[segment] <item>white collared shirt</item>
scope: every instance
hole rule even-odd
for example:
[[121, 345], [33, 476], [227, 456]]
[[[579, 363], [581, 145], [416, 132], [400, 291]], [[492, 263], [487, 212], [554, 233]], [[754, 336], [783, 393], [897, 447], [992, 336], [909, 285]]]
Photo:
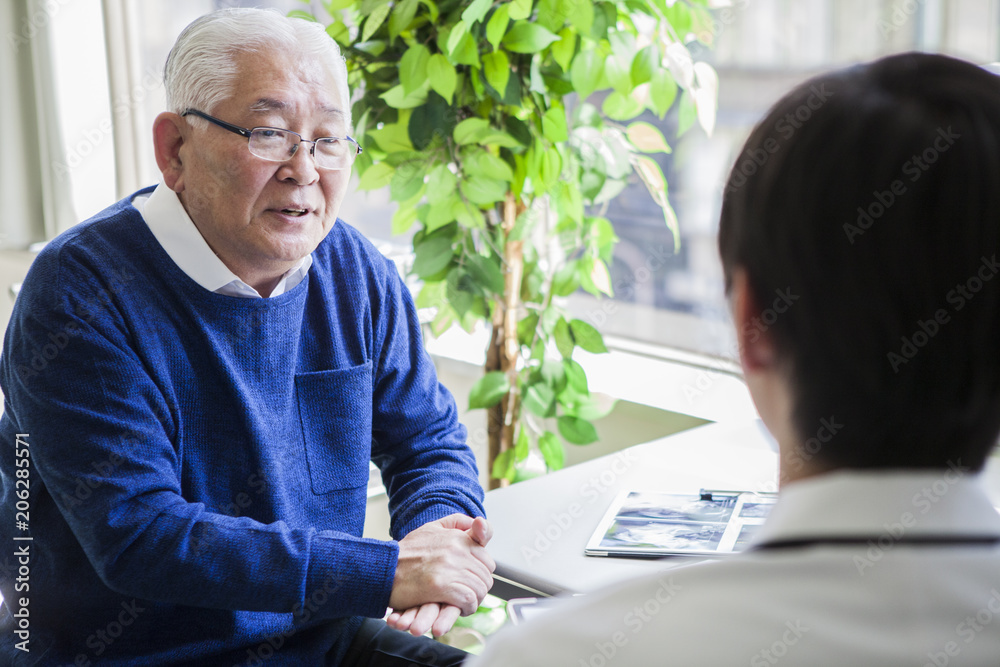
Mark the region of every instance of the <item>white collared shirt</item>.
[[[652, 665], [742, 665], [769, 667], [865, 665], [1000, 665], [1000, 547], [975, 543], [978, 538], [1000, 536], [1000, 519], [977, 477], [957, 467], [946, 471], [834, 472], [788, 484], [754, 542], [759, 545], [802, 540], [811, 542], [797, 547], [758, 550], [707, 563], [663, 570], [555, 604], [520, 627], [506, 628], [488, 638], [484, 653], [467, 661], [468, 666], [648, 667]], [[860, 543], [837, 545], [836, 538], [862, 538]], [[921, 544], [916, 540], [941, 538], [940, 543]]]
[[[140, 213], [154, 236], [169, 256], [185, 274], [207, 290], [224, 295], [247, 298], [263, 298], [257, 291], [234, 274], [211, 249], [184, 208], [177, 194], [161, 181], [150, 195], [142, 194], [133, 198], [132, 204]], [[313, 259], [311, 253], [284, 274], [269, 296], [276, 297], [292, 289], [304, 279], [312, 264]]]

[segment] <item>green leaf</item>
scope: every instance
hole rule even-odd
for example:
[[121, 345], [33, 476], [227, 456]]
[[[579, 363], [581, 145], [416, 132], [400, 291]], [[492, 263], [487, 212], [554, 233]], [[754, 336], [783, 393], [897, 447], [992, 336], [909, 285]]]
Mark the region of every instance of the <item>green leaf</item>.
[[478, 254], [466, 255], [464, 259], [466, 267], [469, 273], [473, 278], [485, 291], [496, 294], [501, 294], [504, 290], [504, 277], [499, 266], [491, 259]]
[[408, 201], [418, 196], [424, 186], [424, 175], [422, 166], [409, 162], [399, 166], [393, 175], [390, 184], [391, 200], [401, 202]]
[[538, 447], [540, 452], [544, 459], [549, 471], [555, 471], [563, 468], [565, 464], [565, 454], [563, 446], [556, 435], [546, 430], [538, 440]]
[[537, 313], [531, 313], [519, 321], [517, 325], [518, 336], [518, 340], [521, 345], [530, 345], [535, 335], [535, 331], [539, 319]]
[[578, 319], [572, 319], [569, 324], [570, 330], [572, 334], [574, 342], [580, 347], [585, 350], [592, 353], [604, 353], [608, 352], [601, 335], [593, 326]]
[[632, 62], [630, 72], [631, 80], [633, 86], [637, 86], [652, 80], [653, 75], [657, 70], [662, 69], [658, 47], [654, 44], [641, 49]]
[[574, 260], [567, 263], [557, 270], [553, 277], [551, 289], [556, 296], [568, 296], [574, 292], [581, 286], [577, 274], [577, 262]]
[[539, 370], [539, 374], [547, 385], [551, 387], [557, 393], [565, 387], [566, 381], [566, 374], [562, 363], [551, 359], [546, 359], [542, 364]]
[[493, 478], [498, 479], [506, 479], [510, 481], [514, 480], [516, 474], [516, 470], [514, 454], [514, 449], [510, 449], [500, 453], [495, 460], [493, 466], [491, 473]]
[[396, 236], [404, 234], [410, 229], [417, 218], [416, 207], [402, 202], [392, 216], [391, 227], [392, 234]]
[[580, 99], [583, 100], [596, 90], [603, 73], [604, 59], [595, 49], [586, 49], [578, 52], [573, 60], [570, 70], [570, 79]]
[[452, 239], [445, 236], [435, 236], [415, 245], [414, 251], [415, 257], [411, 272], [421, 279], [436, 275], [452, 262]]
[[433, 91], [427, 93], [427, 102], [423, 105], [414, 109], [408, 123], [408, 133], [414, 148], [420, 151], [425, 150], [433, 144], [437, 145], [444, 144], [451, 135], [454, 127], [454, 114], [445, 99]]
[[[560, 40], [552, 45], [551, 50], [553, 57], [560, 66], [564, 72], [569, 71], [576, 49], [577, 33], [570, 27], [565, 27], [559, 33]], [[583, 3], [588, 5], [590, 3]]]
[[568, 131], [565, 110], [560, 106], [554, 106], [544, 113], [542, 120], [543, 134], [545, 138], [554, 143], [564, 142], [568, 140]]
[[534, 414], [540, 417], [549, 417], [554, 406], [555, 394], [554, 389], [543, 383], [539, 383], [529, 386], [524, 395], [523, 406]]
[[373, 190], [381, 188], [389, 184], [395, 171], [393, 167], [383, 162], [379, 162], [366, 169], [361, 177], [358, 186], [360, 190]]
[[454, 195], [440, 202], [428, 205], [425, 217], [425, 231], [431, 232], [453, 222], [456, 219], [453, 211], [453, 206], [456, 201], [460, 201], [457, 196]]
[[578, 0], [538, 0], [537, 7], [537, 12], [532, 20], [532, 22], [545, 28], [553, 32], [560, 30], [566, 22], [566, 18], [572, 13], [572, 6]]
[[576, 4], [572, 11], [567, 18], [573, 27], [582, 35], [590, 34], [592, 30], [595, 16], [594, 11], [594, 7], [591, 0], [580, 0]]
[[592, 423], [583, 419], [571, 416], [564, 415], [557, 418], [557, 426], [560, 433], [566, 440], [574, 444], [580, 445], [584, 445], [596, 442], [598, 438], [596, 430]]
[[361, 40], [363, 42], [368, 41], [383, 23], [389, 14], [391, 8], [387, 0], [385, 0], [370, 13], [365, 21], [364, 27]]
[[509, 4], [509, 11], [510, 19], [515, 20], [527, 19], [531, 15], [533, 3], [533, 0], [512, 0]]
[[449, 52], [449, 61], [456, 65], [468, 65], [474, 67], [480, 67], [479, 53], [477, 43], [472, 34], [466, 32], [454, 49]]
[[464, 120], [457, 124], [453, 132], [453, 138], [458, 145], [465, 145], [478, 142], [477, 136], [484, 131], [489, 130], [489, 122], [484, 118], [473, 117]]
[[525, 427], [523, 425], [519, 430], [514, 450], [515, 460], [519, 462], [525, 460], [528, 456], [530, 452], [530, 441]]
[[484, 216], [477, 206], [460, 199], [459, 201], [453, 204], [452, 211], [456, 221], [464, 228], [473, 229], [485, 229], [486, 225]]
[[610, 86], [616, 91], [626, 96], [630, 94], [632, 90], [632, 83], [629, 70], [631, 61], [622, 55], [612, 53], [607, 56], [604, 68], [604, 73]]
[[531, 349], [530, 359], [534, 361], [540, 361], [545, 358], [546, 350], [545, 341], [539, 337], [534, 343]]
[[510, 18], [509, 16], [510, 8], [510, 4], [504, 4], [497, 8], [488, 22], [486, 28], [486, 38], [493, 48], [496, 49], [507, 30]]
[[374, 139], [380, 148], [387, 153], [392, 153], [408, 151], [413, 151], [414, 149], [409, 137], [408, 126], [408, 118], [406, 123], [399, 123], [387, 124], [381, 128], [368, 131], [367, 136]]
[[611, 119], [620, 121], [629, 120], [641, 114], [644, 109], [643, 105], [629, 95], [625, 95], [618, 91], [614, 91], [605, 99], [602, 105], [602, 112]]
[[509, 50], [516, 53], [534, 53], [543, 49], [559, 39], [559, 37], [540, 25], [521, 20], [516, 22], [504, 36], [502, 43]]
[[494, 479], [505, 479], [512, 482], [517, 475], [517, 467], [514, 460], [514, 449], [509, 449], [499, 454], [494, 462], [492, 471]]
[[397, 109], [411, 109], [422, 105], [426, 102], [427, 96], [428, 85], [421, 86], [416, 90], [408, 94], [404, 90], [401, 84], [388, 90], [380, 96], [391, 107]]
[[660, 68], [653, 73], [650, 83], [650, 101], [649, 108], [662, 119], [672, 105], [677, 95], [678, 87], [671, 73], [666, 69]]
[[685, 90], [681, 95], [680, 106], [679, 110], [677, 136], [682, 135], [692, 127], [697, 119], [697, 110], [693, 98], [689, 92]]
[[408, 48], [400, 60], [399, 76], [404, 92], [408, 95], [420, 88], [428, 79], [427, 68], [431, 53], [428, 48], [422, 44], [416, 43]]
[[665, 220], [667, 227], [672, 233], [673, 240], [675, 251], [681, 247], [681, 241], [679, 227], [679, 223], [675, 212], [665, 196], [664, 201], [660, 203], [663, 210]]
[[520, 147], [520, 143], [513, 137], [507, 133], [491, 127], [486, 119], [474, 117], [463, 120], [454, 128], [453, 137], [456, 143], [460, 145], [478, 144], [483, 145], [492, 145], [509, 148]]
[[591, 421], [603, 418], [609, 414], [614, 408], [617, 403], [617, 399], [613, 399], [609, 400], [605, 397], [599, 398], [595, 395], [590, 395], [581, 398], [572, 408], [572, 415], [581, 419]]
[[350, 32], [348, 26], [341, 21], [336, 20], [328, 26], [327, 25], [326, 31], [329, 36], [339, 43], [343, 47], [351, 43]]
[[419, 4], [419, 0], [403, 0], [395, 5], [389, 19], [389, 30], [390, 38], [394, 39], [401, 33], [409, 28], [415, 16]]
[[483, 69], [487, 82], [497, 90], [501, 91], [506, 89], [507, 83], [511, 73], [509, 61], [507, 55], [504, 51], [497, 51], [482, 56]]
[[426, 67], [427, 76], [430, 82], [431, 88], [445, 99], [449, 104], [453, 104], [453, 98], [457, 83], [457, 75], [454, 67], [443, 54], [438, 53], [430, 56], [427, 62]]
[[660, 130], [654, 126], [648, 123], [639, 121], [633, 123], [628, 126], [626, 133], [629, 140], [638, 150], [648, 153], [653, 153], [657, 152], [670, 153], [671, 149]]
[[415, 300], [415, 305], [419, 308], [440, 308], [445, 301], [444, 295], [446, 286], [444, 281], [438, 281], [436, 282], [424, 282], [422, 287]]
[[575, 344], [570, 327], [565, 318], [560, 317], [556, 323], [553, 333], [553, 337], [557, 348], [561, 355], [565, 359], [571, 359]]
[[[509, 134], [503, 131], [491, 128], [477, 135], [476, 141], [484, 146], [494, 146], [504, 148], [521, 148], [522, 144]], [[510, 84], [517, 80], [513, 76], [508, 85], [508, 89], [510, 89]]]
[[618, 240], [615, 234], [613, 225], [607, 218], [601, 217], [588, 217], [587, 222], [589, 225], [588, 233], [592, 246], [598, 249], [602, 248], [614, 243]]
[[531, 132], [527, 124], [516, 117], [516, 116], [508, 115], [504, 123], [506, 131], [520, 143], [524, 146], [528, 146], [532, 143], [533, 139]]
[[[439, 10], [436, 3], [431, 0], [420, 0], [420, 3], [425, 5], [428, 9], [429, 15], [429, 19], [432, 24], [436, 24], [438, 20], [439, 16]], [[346, 1], [353, 2], [356, 0], [343, 0]]]
[[513, 171], [506, 161], [490, 152], [479, 148], [464, 153], [462, 161], [463, 169], [467, 176], [481, 176], [492, 179], [510, 182], [514, 179]]
[[450, 32], [448, 33], [446, 45], [446, 50], [449, 55], [453, 55], [456, 50], [464, 38], [468, 33], [469, 25], [463, 21], [452, 26]]
[[461, 267], [457, 266], [449, 269], [446, 281], [446, 297], [448, 302], [462, 320], [472, 308], [477, 300], [477, 293], [467, 273]]
[[495, 203], [504, 199], [508, 190], [508, 185], [506, 182], [477, 176], [473, 176], [463, 180], [459, 186], [462, 193], [468, 200], [477, 205], [486, 205]]
[[488, 408], [497, 404], [510, 391], [510, 384], [507, 374], [501, 371], [490, 371], [474, 383], [469, 395], [469, 409]]
[[572, 359], [567, 358], [563, 360], [564, 368], [568, 384], [579, 393], [585, 395], [589, 394], [588, 380], [585, 372], [582, 366]]
[[452, 172], [446, 164], [439, 164], [432, 169], [428, 175], [427, 190], [427, 201], [433, 204], [444, 201], [450, 198], [457, 188], [457, 178]]
[[562, 181], [556, 185], [554, 194], [556, 206], [561, 217], [568, 218], [577, 223], [582, 222], [584, 210], [582, 196], [579, 185], [577, 183], [569, 181]]
[[594, 258], [592, 264], [589, 277], [592, 284], [596, 287], [598, 291], [608, 296], [613, 296], [611, 284], [611, 280], [609, 271], [605, 263], [600, 258]]
[[470, 27], [477, 22], [481, 21], [489, 9], [492, 4], [492, 0], [473, 0], [461, 15], [464, 22]]
[[560, 178], [562, 166], [562, 159], [560, 154], [556, 148], [552, 147], [545, 150], [541, 155], [539, 177], [542, 192], [548, 191]]
[[615, 5], [610, 2], [600, 2], [594, 9], [594, 16], [590, 34], [593, 39], [598, 40], [607, 39], [609, 30], [613, 28], [617, 25], [617, 9]]

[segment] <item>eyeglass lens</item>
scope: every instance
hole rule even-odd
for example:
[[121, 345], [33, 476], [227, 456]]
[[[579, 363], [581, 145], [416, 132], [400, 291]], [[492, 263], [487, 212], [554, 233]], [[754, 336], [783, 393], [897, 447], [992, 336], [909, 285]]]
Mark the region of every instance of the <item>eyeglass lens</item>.
[[[253, 129], [249, 138], [249, 148], [253, 154], [261, 158], [274, 161], [285, 161], [293, 155], [300, 140], [299, 136], [293, 133], [269, 128]], [[354, 143], [345, 139], [325, 138], [315, 141], [315, 159], [317, 167], [332, 169], [346, 168], [352, 164], [356, 151]]]

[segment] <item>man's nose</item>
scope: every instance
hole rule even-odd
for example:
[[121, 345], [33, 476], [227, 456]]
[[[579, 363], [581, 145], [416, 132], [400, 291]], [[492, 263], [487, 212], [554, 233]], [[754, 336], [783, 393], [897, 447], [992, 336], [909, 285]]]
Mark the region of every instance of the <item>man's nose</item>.
[[284, 180], [290, 179], [301, 185], [311, 184], [319, 178], [319, 172], [315, 162], [315, 143], [307, 140], [302, 140], [293, 148], [292, 155], [283, 164], [279, 171], [283, 172], [280, 177]]

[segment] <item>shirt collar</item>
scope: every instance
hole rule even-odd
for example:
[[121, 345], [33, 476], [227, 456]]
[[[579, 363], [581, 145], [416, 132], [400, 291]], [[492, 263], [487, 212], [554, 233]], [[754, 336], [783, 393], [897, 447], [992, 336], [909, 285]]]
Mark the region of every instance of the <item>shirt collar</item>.
[[910, 535], [983, 535], [1000, 536], [1000, 516], [990, 501], [979, 476], [956, 465], [948, 469], [937, 471], [838, 471], [796, 481], [782, 488], [778, 501], [754, 539], [755, 543], [792, 539], [840, 536], [878, 536], [884, 533], [901, 530]]
[[[177, 194], [165, 185], [162, 180], [150, 195], [139, 195], [132, 200], [133, 205], [141, 214], [154, 236], [169, 256], [186, 275], [207, 290], [225, 295], [248, 298], [261, 298], [259, 293], [233, 273], [211, 249], [184, 208]], [[306, 277], [313, 260], [310, 253], [284, 275], [271, 293], [272, 298], [292, 289]]]

